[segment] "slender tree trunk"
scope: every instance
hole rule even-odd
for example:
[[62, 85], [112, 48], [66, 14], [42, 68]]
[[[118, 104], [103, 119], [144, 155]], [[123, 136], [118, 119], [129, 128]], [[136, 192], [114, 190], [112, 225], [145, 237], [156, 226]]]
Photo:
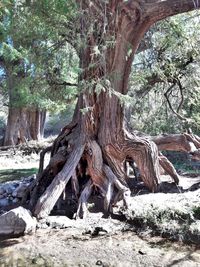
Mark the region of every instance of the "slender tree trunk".
[[[115, 187], [124, 200], [126, 208], [129, 204], [130, 191], [128, 185], [128, 180], [124, 168], [126, 159], [133, 159], [138, 167], [143, 181], [149, 189], [155, 192], [160, 181], [158, 148], [155, 143], [147, 139], [138, 137], [128, 132], [124, 123], [124, 107], [122, 101], [128, 90], [128, 80], [134, 55], [144, 34], [153, 23], [170, 15], [178, 13], [178, 5], [172, 0], [170, 10], [166, 5], [169, 1], [158, 1], [150, 4], [146, 1], [119, 1], [113, 0], [103, 4], [98, 1], [93, 1], [88, 5], [89, 1], [82, 1], [80, 6], [82, 15], [80, 21], [84, 45], [81, 49], [80, 58], [80, 66], [82, 70], [79, 81], [84, 87], [80, 96], [79, 96], [72, 123], [65, 127], [55, 141], [51, 153], [51, 159], [46, 169], [37, 178], [36, 185], [31, 194], [31, 203], [33, 207], [34, 214], [39, 218], [47, 216], [53, 208], [68, 182], [80, 170], [79, 166], [85, 161], [87, 173], [90, 178], [82, 192], [79, 192], [79, 187], [75, 187], [75, 193], [80, 193], [77, 216], [84, 215], [86, 202], [92, 190], [92, 186], [98, 187], [105, 200], [104, 204], [105, 210], [109, 209]], [[180, 6], [180, 12], [186, 11], [186, 0]], [[165, 161], [163, 166], [169, 163]]]

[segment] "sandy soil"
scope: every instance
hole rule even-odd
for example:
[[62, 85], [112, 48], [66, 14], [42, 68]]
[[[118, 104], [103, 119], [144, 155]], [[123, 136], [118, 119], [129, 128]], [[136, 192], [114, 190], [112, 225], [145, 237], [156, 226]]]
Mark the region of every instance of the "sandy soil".
[[0, 242], [1, 249], [0, 250], [0, 266], [86, 266], [111, 266], [115, 267], [142, 266], [150, 267], [153, 266], [158, 267], [165, 266], [196, 267], [200, 266], [200, 249], [194, 246], [186, 246], [176, 243], [172, 243], [160, 238], [139, 237], [132, 232], [127, 232], [109, 235], [94, 237], [80, 233], [73, 236], [69, 229], [63, 230], [41, 230], [37, 231], [36, 235], [23, 237], [16, 239], [6, 240]]

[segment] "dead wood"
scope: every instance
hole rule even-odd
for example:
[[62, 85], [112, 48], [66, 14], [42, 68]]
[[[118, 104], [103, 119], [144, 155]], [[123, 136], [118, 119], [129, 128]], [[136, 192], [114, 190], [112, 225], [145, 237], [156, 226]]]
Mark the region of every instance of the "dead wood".
[[37, 203], [35, 208], [34, 213], [37, 217], [37, 218], [41, 218], [46, 217], [50, 213], [57, 201], [60, 196], [64, 190], [66, 185], [73, 174], [78, 163], [79, 162], [84, 150], [84, 146], [81, 141], [77, 144], [79, 145], [74, 148], [61, 171], [55, 176], [52, 182], [46, 189], [42, 196], [39, 199]]
[[40, 159], [39, 166], [38, 175], [42, 173], [43, 171], [44, 165], [44, 161], [45, 155], [46, 153], [51, 151], [52, 147], [53, 146], [50, 146], [42, 150], [42, 152], [40, 154]]

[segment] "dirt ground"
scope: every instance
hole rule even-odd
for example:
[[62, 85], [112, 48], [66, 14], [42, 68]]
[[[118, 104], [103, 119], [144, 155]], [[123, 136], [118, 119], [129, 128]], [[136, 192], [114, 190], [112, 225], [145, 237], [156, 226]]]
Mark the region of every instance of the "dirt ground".
[[126, 267], [130, 266], [143, 267], [143, 266], [150, 267], [152, 266], [159, 267], [163, 266], [168, 267], [174, 266], [187, 267], [196, 267], [200, 266], [200, 248], [193, 246], [184, 246], [178, 243], [172, 243], [161, 238], [151, 237], [146, 236], [140, 237], [133, 232], [127, 232], [110, 235], [106, 235], [95, 237], [80, 233], [72, 236], [71, 229], [63, 230], [39, 230], [34, 236], [27, 236], [16, 239], [5, 240], [0, 242], [0, 266], [86, 266], [101, 266]]
[[[83, 267], [102, 266], [124, 267], [132, 266], [141, 267], [145, 266], [150, 267], [169, 267], [173, 266], [188, 267], [200, 267], [200, 245], [184, 245], [178, 242], [171, 242], [160, 237], [150, 237], [148, 230], [140, 236], [135, 233], [134, 230], [126, 229], [120, 220], [113, 220], [117, 231], [104, 231], [94, 235], [82, 228], [76, 229], [69, 227], [65, 229], [39, 229], [34, 235], [4, 240], [0, 240], [0, 267], [30, 266], [85, 266]], [[6, 158], [0, 164], [1, 169], [14, 168], [23, 168], [24, 164], [30, 168], [38, 166], [38, 158], [35, 154], [32, 158], [24, 158], [24, 162], [20, 162], [19, 157], [10, 158]], [[194, 184], [199, 184], [200, 180], [200, 176], [191, 178], [181, 176], [180, 186], [184, 189], [190, 188]], [[94, 214], [99, 226], [105, 222], [100, 220], [101, 214]]]

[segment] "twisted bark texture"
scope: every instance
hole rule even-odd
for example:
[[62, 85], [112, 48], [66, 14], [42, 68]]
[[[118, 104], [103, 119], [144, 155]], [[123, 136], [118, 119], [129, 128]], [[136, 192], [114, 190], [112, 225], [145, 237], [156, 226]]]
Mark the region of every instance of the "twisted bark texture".
[[[51, 211], [71, 178], [72, 181], [72, 189], [75, 195], [79, 197], [77, 215], [84, 217], [87, 211], [86, 204], [93, 188], [97, 188], [104, 197], [104, 209], [108, 211], [116, 194], [115, 200], [122, 197], [127, 208], [130, 202], [129, 178], [126, 174], [124, 167], [127, 160], [134, 160], [138, 167], [143, 181], [150, 190], [155, 192], [160, 181], [159, 166], [159, 161], [172, 172], [172, 167], [158, 151], [155, 142], [129, 133], [124, 124], [124, 108], [121, 100], [128, 92], [128, 80], [134, 55], [145, 33], [154, 22], [175, 14], [188, 11], [195, 8], [193, 1], [179, 0], [168, 0], [164, 1], [154, 0], [133, 0], [125, 1], [119, 0], [97, 1], [82, 0], [77, 3], [80, 13], [80, 32], [82, 44], [78, 51], [80, 58], [80, 65], [82, 72], [79, 78], [79, 83], [82, 88], [82, 92], [79, 97], [72, 122], [64, 128], [55, 141], [51, 151], [51, 159], [47, 168], [39, 173], [35, 186], [31, 194], [31, 203], [35, 215], [39, 218], [47, 216]], [[80, 185], [85, 174], [88, 178], [81, 192]], [[173, 178], [178, 182], [178, 177]]]

